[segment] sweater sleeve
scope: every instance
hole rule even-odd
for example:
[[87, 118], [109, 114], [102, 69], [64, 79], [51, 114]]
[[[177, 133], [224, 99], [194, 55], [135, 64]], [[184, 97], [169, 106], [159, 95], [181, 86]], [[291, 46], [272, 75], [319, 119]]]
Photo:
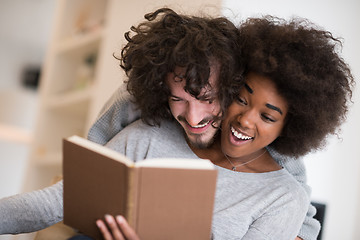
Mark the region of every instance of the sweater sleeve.
[[1, 199], [0, 200], [0, 234], [13, 234], [34, 232], [50, 226], [62, 220], [63, 218], [63, 183], [61, 181], [51, 186], [37, 191], [15, 195]]
[[[307, 195], [300, 186], [289, 185], [287, 192], [283, 192], [281, 196], [268, 207], [265, 212], [250, 225], [248, 230], [242, 238], [243, 240], [264, 239], [287, 239], [294, 240], [298, 234], [298, 230], [300, 227], [305, 216], [309, 203], [309, 199]], [[273, 193], [265, 193], [270, 195]]]
[[[274, 149], [268, 148], [270, 153], [276, 161], [288, 171], [301, 185], [305, 189], [310, 199], [311, 193], [311, 187], [307, 185], [306, 171], [304, 163], [302, 159], [297, 159], [284, 156], [278, 153]], [[319, 221], [314, 218], [316, 212], [316, 208], [310, 204], [304, 221], [299, 232], [298, 237], [299, 237], [305, 240], [316, 240], [320, 230], [320, 225]]]
[[116, 91], [106, 103], [103, 107], [94, 123], [89, 130], [88, 135], [88, 139], [99, 144], [104, 145], [125, 127], [136, 120], [140, 118], [140, 111], [136, 107], [131, 98], [128, 92], [123, 90], [120, 88], [116, 90]]

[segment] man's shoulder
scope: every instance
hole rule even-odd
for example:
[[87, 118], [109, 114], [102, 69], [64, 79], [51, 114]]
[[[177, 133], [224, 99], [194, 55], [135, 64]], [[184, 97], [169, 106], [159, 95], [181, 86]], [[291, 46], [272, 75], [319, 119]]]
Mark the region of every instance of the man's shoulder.
[[116, 135], [110, 141], [107, 145], [112, 146], [110, 145], [118, 144], [123, 145], [134, 144], [136, 143], [137, 145], [141, 144], [149, 145], [150, 142], [154, 143], [156, 142], [166, 145], [171, 143], [174, 144], [178, 144], [185, 140], [178, 136], [184, 136], [179, 125], [176, 121], [172, 121], [166, 120], [161, 121], [160, 125], [152, 126], [147, 124], [141, 120], [137, 120], [126, 127]]
[[169, 120], [162, 120], [159, 125], [150, 125], [141, 120], [136, 120], [136, 121], [132, 123], [123, 129], [120, 133], [129, 135], [140, 134], [151, 136], [162, 134], [167, 134], [171, 131], [176, 134], [180, 131], [179, 124], [177, 124], [177, 122]]
[[128, 126], [121, 131], [112, 139], [107, 144], [107, 146], [126, 155], [135, 161], [140, 161], [146, 158], [173, 157], [181, 157], [196, 158], [196, 157], [187, 144], [180, 126], [177, 122], [165, 121], [161, 122], [160, 126], [150, 126], [140, 120], [138, 120]]

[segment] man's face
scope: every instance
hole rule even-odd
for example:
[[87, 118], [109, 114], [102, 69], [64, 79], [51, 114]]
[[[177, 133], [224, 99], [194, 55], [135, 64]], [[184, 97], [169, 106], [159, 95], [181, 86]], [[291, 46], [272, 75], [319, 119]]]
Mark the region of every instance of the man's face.
[[220, 68], [219, 64], [213, 64], [210, 71], [209, 83], [213, 86], [209, 89], [205, 88], [201, 91], [200, 96], [216, 97], [212, 102], [199, 100], [192, 96], [184, 90], [186, 80], [181, 77], [185, 75], [185, 69], [179, 67], [175, 68], [174, 72], [168, 74], [166, 81], [171, 92], [171, 96], [169, 98], [169, 106], [173, 116], [180, 123], [184, 130], [189, 144], [193, 147], [198, 148], [205, 148], [211, 145], [214, 139], [214, 137], [218, 129], [213, 126], [219, 126], [219, 122], [215, 122], [215, 116], [220, 112], [220, 105], [217, 99], [216, 90], [216, 84], [218, 80]]

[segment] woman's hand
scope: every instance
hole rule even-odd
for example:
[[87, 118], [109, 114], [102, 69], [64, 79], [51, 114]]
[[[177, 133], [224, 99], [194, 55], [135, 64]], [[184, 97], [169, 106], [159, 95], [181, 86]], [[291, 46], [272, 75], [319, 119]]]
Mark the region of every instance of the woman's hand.
[[106, 223], [102, 220], [97, 220], [96, 223], [102, 234], [105, 240], [139, 240], [139, 238], [135, 232], [130, 226], [126, 220], [123, 216], [118, 216], [114, 217], [110, 215], [105, 215], [105, 219]]

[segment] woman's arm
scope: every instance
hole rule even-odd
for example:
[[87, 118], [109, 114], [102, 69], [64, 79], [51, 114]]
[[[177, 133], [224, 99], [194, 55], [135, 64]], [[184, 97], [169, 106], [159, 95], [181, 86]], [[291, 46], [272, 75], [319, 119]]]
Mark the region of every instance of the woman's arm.
[[[306, 192], [310, 200], [311, 198], [311, 187], [307, 185], [306, 170], [304, 163], [302, 159], [296, 159], [288, 157], [281, 155], [272, 149], [268, 148], [268, 150], [271, 154], [273, 158], [293, 176], [300, 184]], [[298, 235], [301, 239], [306, 240], [311, 240], [316, 239], [319, 233], [321, 227], [319, 221], [314, 218], [316, 213], [316, 209], [313, 205], [309, 204], [307, 213]]]
[[304, 220], [309, 203], [309, 199], [299, 185], [297, 190], [291, 189], [279, 195], [282, 196], [265, 209], [266, 211], [262, 214], [250, 225], [248, 230], [242, 239], [244, 240], [261, 239], [295, 239]]
[[130, 94], [120, 88], [116, 90], [116, 91], [106, 103], [100, 112], [98, 117], [94, 123], [89, 130], [88, 135], [88, 139], [99, 144], [104, 145], [110, 140], [125, 127], [136, 120], [140, 118], [140, 112], [135, 105], [131, 100]]
[[0, 199], [0, 234], [12, 234], [25, 233], [37, 231], [50, 226], [62, 220], [63, 218], [63, 185], [61, 181], [51, 186], [37, 191], [15, 195], [13, 196]]

